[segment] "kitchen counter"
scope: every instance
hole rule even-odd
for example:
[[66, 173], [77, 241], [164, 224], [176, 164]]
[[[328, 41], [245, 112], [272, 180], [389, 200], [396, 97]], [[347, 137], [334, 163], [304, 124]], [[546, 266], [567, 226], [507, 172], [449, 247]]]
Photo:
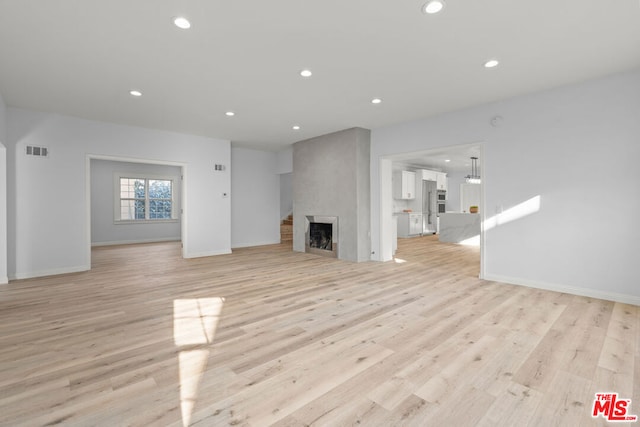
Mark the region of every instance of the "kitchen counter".
[[448, 212], [439, 214], [439, 221], [440, 225], [439, 234], [439, 241], [443, 242], [458, 243], [462, 243], [472, 245], [479, 246], [480, 226], [480, 215], [467, 213]]

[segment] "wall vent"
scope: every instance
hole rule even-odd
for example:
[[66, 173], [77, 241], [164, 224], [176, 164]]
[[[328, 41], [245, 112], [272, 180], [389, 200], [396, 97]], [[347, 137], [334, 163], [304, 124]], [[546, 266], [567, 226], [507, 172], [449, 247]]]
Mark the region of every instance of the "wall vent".
[[26, 146], [26, 154], [30, 156], [43, 157], [48, 157], [49, 153], [48, 148], [44, 147], [34, 146]]

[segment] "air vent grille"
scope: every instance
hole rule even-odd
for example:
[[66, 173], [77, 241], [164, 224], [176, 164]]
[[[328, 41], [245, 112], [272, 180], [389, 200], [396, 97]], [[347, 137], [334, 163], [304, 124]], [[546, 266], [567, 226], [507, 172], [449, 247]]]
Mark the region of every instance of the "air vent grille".
[[48, 157], [49, 153], [49, 151], [47, 147], [32, 146], [26, 146], [26, 155], [30, 156], [41, 157]]

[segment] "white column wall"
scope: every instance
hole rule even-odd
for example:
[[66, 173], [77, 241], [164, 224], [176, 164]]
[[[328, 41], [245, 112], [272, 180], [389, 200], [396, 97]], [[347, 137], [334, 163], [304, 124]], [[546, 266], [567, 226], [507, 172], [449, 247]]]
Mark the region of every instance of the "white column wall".
[[233, 147], [232, 152], [232, 182], [231, 186], [232, 194], [232, 219], [231, 223], [232, 237], [231, 247], [241, 247], [280, 243], [280, 230], [279, 226], [280, 216], [280, 180], [277, 171], [277, 153], [271, 152]]
[[7, 173], [6, 150], [5, 144], [7, 135], [6, 128], [6, 107], [1, 93], [0, 95], [0, 284], [4, 284], [8, 283], [7, 254]]

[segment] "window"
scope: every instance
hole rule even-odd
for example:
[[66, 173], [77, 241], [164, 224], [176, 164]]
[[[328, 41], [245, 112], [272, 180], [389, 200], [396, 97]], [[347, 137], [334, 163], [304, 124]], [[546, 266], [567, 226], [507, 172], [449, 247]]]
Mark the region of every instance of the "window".
[[174, 210], [173, 189], [173, 179], [142, 177], [118, 176], [116, 180], [117, 196], [115, 214], [116, 212], [116, 221], [147, 221], [170, 220], [176, 219]]

